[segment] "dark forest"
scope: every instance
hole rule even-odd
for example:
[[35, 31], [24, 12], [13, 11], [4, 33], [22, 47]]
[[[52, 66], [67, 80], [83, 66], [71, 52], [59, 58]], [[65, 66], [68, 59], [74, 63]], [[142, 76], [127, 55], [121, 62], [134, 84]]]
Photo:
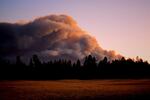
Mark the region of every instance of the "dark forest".
[[107, 57], [104, 57], [104, 59], [100, 61], [97, 61], [95, 57], [93, 57], [90, 55], [85, 57], [84, 61], [82, 62], [79, 60], [73, 63], [71, 60], [67, 60], [63, 59], [55, 60], [47, 62], [43, 62], [39, 59], [38, 55], [34, 55], [30, 58], [30, 62], [27, 64], [22, 61], [20, 56], [17, 56], [16, 58], [16, 62], [14, 63], [12, 63], [8, 60], [0, 59], [0, 79], [3, 80], [14, 80], [18, 79], [25, 80], [23, 79], [34, 80], [47, 80], [66, 79], [133, 79], [150, 78], [150, 64], [146, 61], [144, 61], [141, 59], [135, 61], [132, 59], [126, 59], [123, 57], [122, 59], [118, 60], [108, 61]]

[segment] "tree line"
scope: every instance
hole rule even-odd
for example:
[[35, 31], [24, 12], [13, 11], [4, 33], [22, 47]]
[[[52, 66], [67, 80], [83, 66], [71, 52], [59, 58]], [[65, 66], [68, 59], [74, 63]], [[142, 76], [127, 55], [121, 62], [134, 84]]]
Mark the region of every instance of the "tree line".
[[31, 59], [30, 57], [30, 61], [29, 64], [24, 63], [18, 55], [16, 58], [16, 62], [11, 64], [9, 60], [0, 59], [0, 79], [4, 80], [10, 79], [8, 80], [21, 79], [37, 80], [64, 79], [118, 79], [145, 78], [150, 78], [150, 64], [146, 61], [141, 60], [143, 59], [134, 60], [129, 58], [130, 59], [126, 59], [123, 57], [119, 60], [108, 61], [107, 57], [104, 57], [104, 59], [100, 61], [97, 61], [96, 58], [90, 55], [85, 57], [84, 61], [81, 63], [80, 59], [75, 62], [71, 62], [71, 60], [60, 59], [58, 60], [51, 60], [47, 62], [42, 62], [37, 55], [33, 55]]

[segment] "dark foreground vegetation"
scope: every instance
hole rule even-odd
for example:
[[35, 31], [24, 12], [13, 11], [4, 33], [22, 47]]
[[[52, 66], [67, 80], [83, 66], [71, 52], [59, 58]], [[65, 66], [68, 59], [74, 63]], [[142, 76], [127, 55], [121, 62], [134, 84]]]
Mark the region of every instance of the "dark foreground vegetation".
[[98, 62], [95, 57], [93, 57], [90, 55], [86, 57], [82, 65], [79, 59], [77, 62], [73, 63], [70, 61], [65, 60], [61, 59], [60, 60], [50, 61], [45, 63], [40, 61], [37, 55], [33, 55], [33, 56], [30, 60], [29, 64], [25, 64], [20, 58], [20, 56], [18, 56], [16, 57], [16, 61], [15, 63], [11, 63], [7, 60], [0, 59], [0, 79], [5, 80], [5, 79], [12, 80], [17, 79], [15, 80], [22, 79], [40, 80], [59, 79], [135, 79], [146, 78], [150, 78], [150, 64], [146, 61], [141, 60], [143, 59], [139, 59], [135, 61], [131, 59], [127, 59], [123, 58], [119, 60], [115, 60], [111, 62], [108, 61], [106, 57], [102, 60]]
[[68, 79], [70, 80], [50, 80], [46, 81], [41, 80], [39, 81], [27, 80], [1, 81], [0, 82], [0, 100], [150, 100], [150, 80], [148, 79], [124, 79], [118, 80], [113, 79], [99, 80], [72, 80]]

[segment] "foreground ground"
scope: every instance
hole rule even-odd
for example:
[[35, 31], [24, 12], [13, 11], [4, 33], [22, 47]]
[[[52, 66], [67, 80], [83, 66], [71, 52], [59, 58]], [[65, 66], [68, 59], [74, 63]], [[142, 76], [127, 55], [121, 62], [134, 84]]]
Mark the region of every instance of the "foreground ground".
[[150, 80], [55, 80], [53, 81], [0, 81], [0, 100], [47, 100], [60, 99], [60, 100], [64, 99], [75, 100], [82, 99], [86, 100], [91, 99], [112, 100], [138, 100], [150, 100]]

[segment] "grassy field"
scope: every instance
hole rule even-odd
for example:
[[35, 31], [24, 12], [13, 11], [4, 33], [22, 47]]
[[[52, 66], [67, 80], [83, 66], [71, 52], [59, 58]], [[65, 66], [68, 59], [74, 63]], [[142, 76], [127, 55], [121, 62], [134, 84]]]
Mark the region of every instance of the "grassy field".
[[0, 100], [51, 100], [55, 99], [54, 100], [60, 99], [61, 100], [65, 99], [70, 100], [86, 99], [87, 100], [92, 99], [111, 100], [137, 100], [150, 100], [150, 80], [64, 80], [44, 81], [27, 81], [21, 80], [23, 81], [0, 81]]

